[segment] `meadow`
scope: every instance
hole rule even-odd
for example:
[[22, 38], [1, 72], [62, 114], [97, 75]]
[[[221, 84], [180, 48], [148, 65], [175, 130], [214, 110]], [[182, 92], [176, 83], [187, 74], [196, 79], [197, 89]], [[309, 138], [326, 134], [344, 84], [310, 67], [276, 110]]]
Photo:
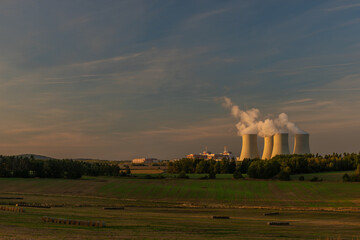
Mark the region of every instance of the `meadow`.
[[[325, 180], [321, 182], [300, 181], [250, 180], [235, 180], [225, 176], [219, 179], [209, 180], [196, 179], [196, 175], [189, 179], [154, 179], [107, 177], [84, 177], [78, 180], [56, 179], [36, 179], [0, 178], [0, 206], [9, 206], [22, 203], [52, 206], [49, 208], [25, 208], [26, 213], [0, 211], [0, 239], [7, 239], [360, 239], [360, 183], [344, 183], [338, 180], [344, 173], [322, 173], [316, 175]], [[42, 216], [82, 220], [103, 221], [108, 225], [104, 228], [64, 225], [53, 223], [45, 223], [40, 220]], [[267, 221], [289, 221], [291, 226], [268, 226]], [[103, 207], [125, 207], [125, 210], [103, 210]], [[263, 213], [277, 211], [281, 214], [277, 216], [264, 216]], [[230, 219], [212, 219], [213, 215], [230, 217]], [[324, 175], [330, 175], [326, 181]], [[21, 197], [24, 199], [8, 199]]]

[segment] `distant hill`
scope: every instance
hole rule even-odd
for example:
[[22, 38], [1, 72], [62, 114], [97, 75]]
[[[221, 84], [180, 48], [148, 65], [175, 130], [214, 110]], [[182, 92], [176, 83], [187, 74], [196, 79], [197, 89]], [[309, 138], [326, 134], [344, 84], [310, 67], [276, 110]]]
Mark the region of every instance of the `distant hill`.
[[32, 156], [36, 159], [43, 160], [47, 160], [56, 159], [51, 157], [41, 155], [33, 154], [21, 154], [16, 156], [23, 157], [30, 157]]

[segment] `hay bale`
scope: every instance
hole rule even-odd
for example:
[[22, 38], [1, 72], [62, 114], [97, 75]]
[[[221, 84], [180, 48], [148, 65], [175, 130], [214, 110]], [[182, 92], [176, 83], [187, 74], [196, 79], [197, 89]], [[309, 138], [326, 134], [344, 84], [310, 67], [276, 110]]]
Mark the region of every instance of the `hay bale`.
[[290, 225], [290, 222], [269, 222], [266, 224], [271, 225]]
[[104, 227], [105, 225], [105, 223], [104, 222], [96, 221], [84, 221], [68, 219], [56, 218], [52, 218], [45, 216], [43, 216], [42, 219], [45, 222], [49, 222], [61, 224], [75, 225], [80, 226], [85, 226], [100, 227]]
[[214, 216], [211, 218], [216, 219], [230, 219], [230, 217], [228, 216]]
[[88, 221], [80, 221], [80, 226], [89, 226], [90, 222]]
[[272, 212], [268, 213], [264, 213], [264, 216], [268, 216], [279, 215], [279, 212]]
[[103, 210], [124, 210], [124, 207], [103, 207]]

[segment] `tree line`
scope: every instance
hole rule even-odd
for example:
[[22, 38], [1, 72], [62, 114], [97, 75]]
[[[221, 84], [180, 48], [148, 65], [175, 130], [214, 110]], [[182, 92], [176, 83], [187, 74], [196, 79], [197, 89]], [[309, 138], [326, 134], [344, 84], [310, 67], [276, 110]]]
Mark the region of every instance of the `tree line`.
[[197, 159], [184, 158], [176, 161], [172, 161], [168, 163], [168, 173], [187, 173], [185, 174], [194, 173], [200, 173], [198, 174], [206, 173], [211, 174], [230, 173], [234, 173], [236, 169], [236, 163], [235, 159], [224, 159], [220, 161], [211, 160]]
[[251, 159], [245, 159], [237, 163], [234, 159], [224, 159], [220, 161], [199, 159], [190, 159], [186, 158], [171, 162], [168, 163], [168, 173], [206, 173], [210, 174], [227, 173], [233, 173], [235, 178], [240, 178], [242, 174], [248, 174], [249, 177], [254, 178], [267, 179], [277, 177], [284, 180], [289, 180], [291, 174], [324, 172], [329, 171], [338, 171], [355, 170], [360, 163], [360, 154], [352, 153], [351, 154], [347, 153], [342, 154], [332, 153], [334, 154], [322, 156], [317, 154], [293, 155], [279, 155], [269, 160]]
[[10, 177], [33, 178], [37, 177], [40, 178], [62, 178], [75, 179], [80, 178], [84, 175], [89, 176], [126, 176], [130, 174], [130, 170], [129, 167], [125, 167], [125, 169], [121, 169], [117, 164], [89, 162], [77, 161], [69, 159], [59, 160], [52, 159], [48, 160], [37, 160], [32, 157], [6, 156], [0, 156], [0, 177]]

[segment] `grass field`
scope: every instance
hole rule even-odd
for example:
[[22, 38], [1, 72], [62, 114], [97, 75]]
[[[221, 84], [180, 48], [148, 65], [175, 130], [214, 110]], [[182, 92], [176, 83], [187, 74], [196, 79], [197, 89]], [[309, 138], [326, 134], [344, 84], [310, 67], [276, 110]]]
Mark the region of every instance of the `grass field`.
[[[51, 179], [0, 179], [0, 205], [14, 205], [19, 202], [51, 205], [51, 209], [26, 208], [26, 213], [19, 213], [0, 211], [0, 239], [328, 239], [360, 239], [360, 183], [344, 183], [336, 181], [311, 182], [289, 181], [235, 180], [227, 178], [211, 180], [185, 179], [94, 178], [87, 177], [79, 180]], [[99, 220], [107, 222], [107, 228], [97, 228], [63, 225], [41, 222], [41, 216], [45, 216], [95, 221]], [[289, 221], [291, 226], [269, 226], [265, 223], [274, 220]], [[125, 206], [125, 210], [105, 211], [102, 207]], [[263, 212], [280, 211], [280, 216], [263, 216]], [[210, 219], [214, 215], [230, 216], [230, 219]], [[10, 197], [23, 197], [23, 200], [3, 199]]]
[[131, 170], [131, 173], [136, 175], [139, 174], [160, 174], [164, 172], [163, 170], [159, 169], [133, 169], [135, 170]]

